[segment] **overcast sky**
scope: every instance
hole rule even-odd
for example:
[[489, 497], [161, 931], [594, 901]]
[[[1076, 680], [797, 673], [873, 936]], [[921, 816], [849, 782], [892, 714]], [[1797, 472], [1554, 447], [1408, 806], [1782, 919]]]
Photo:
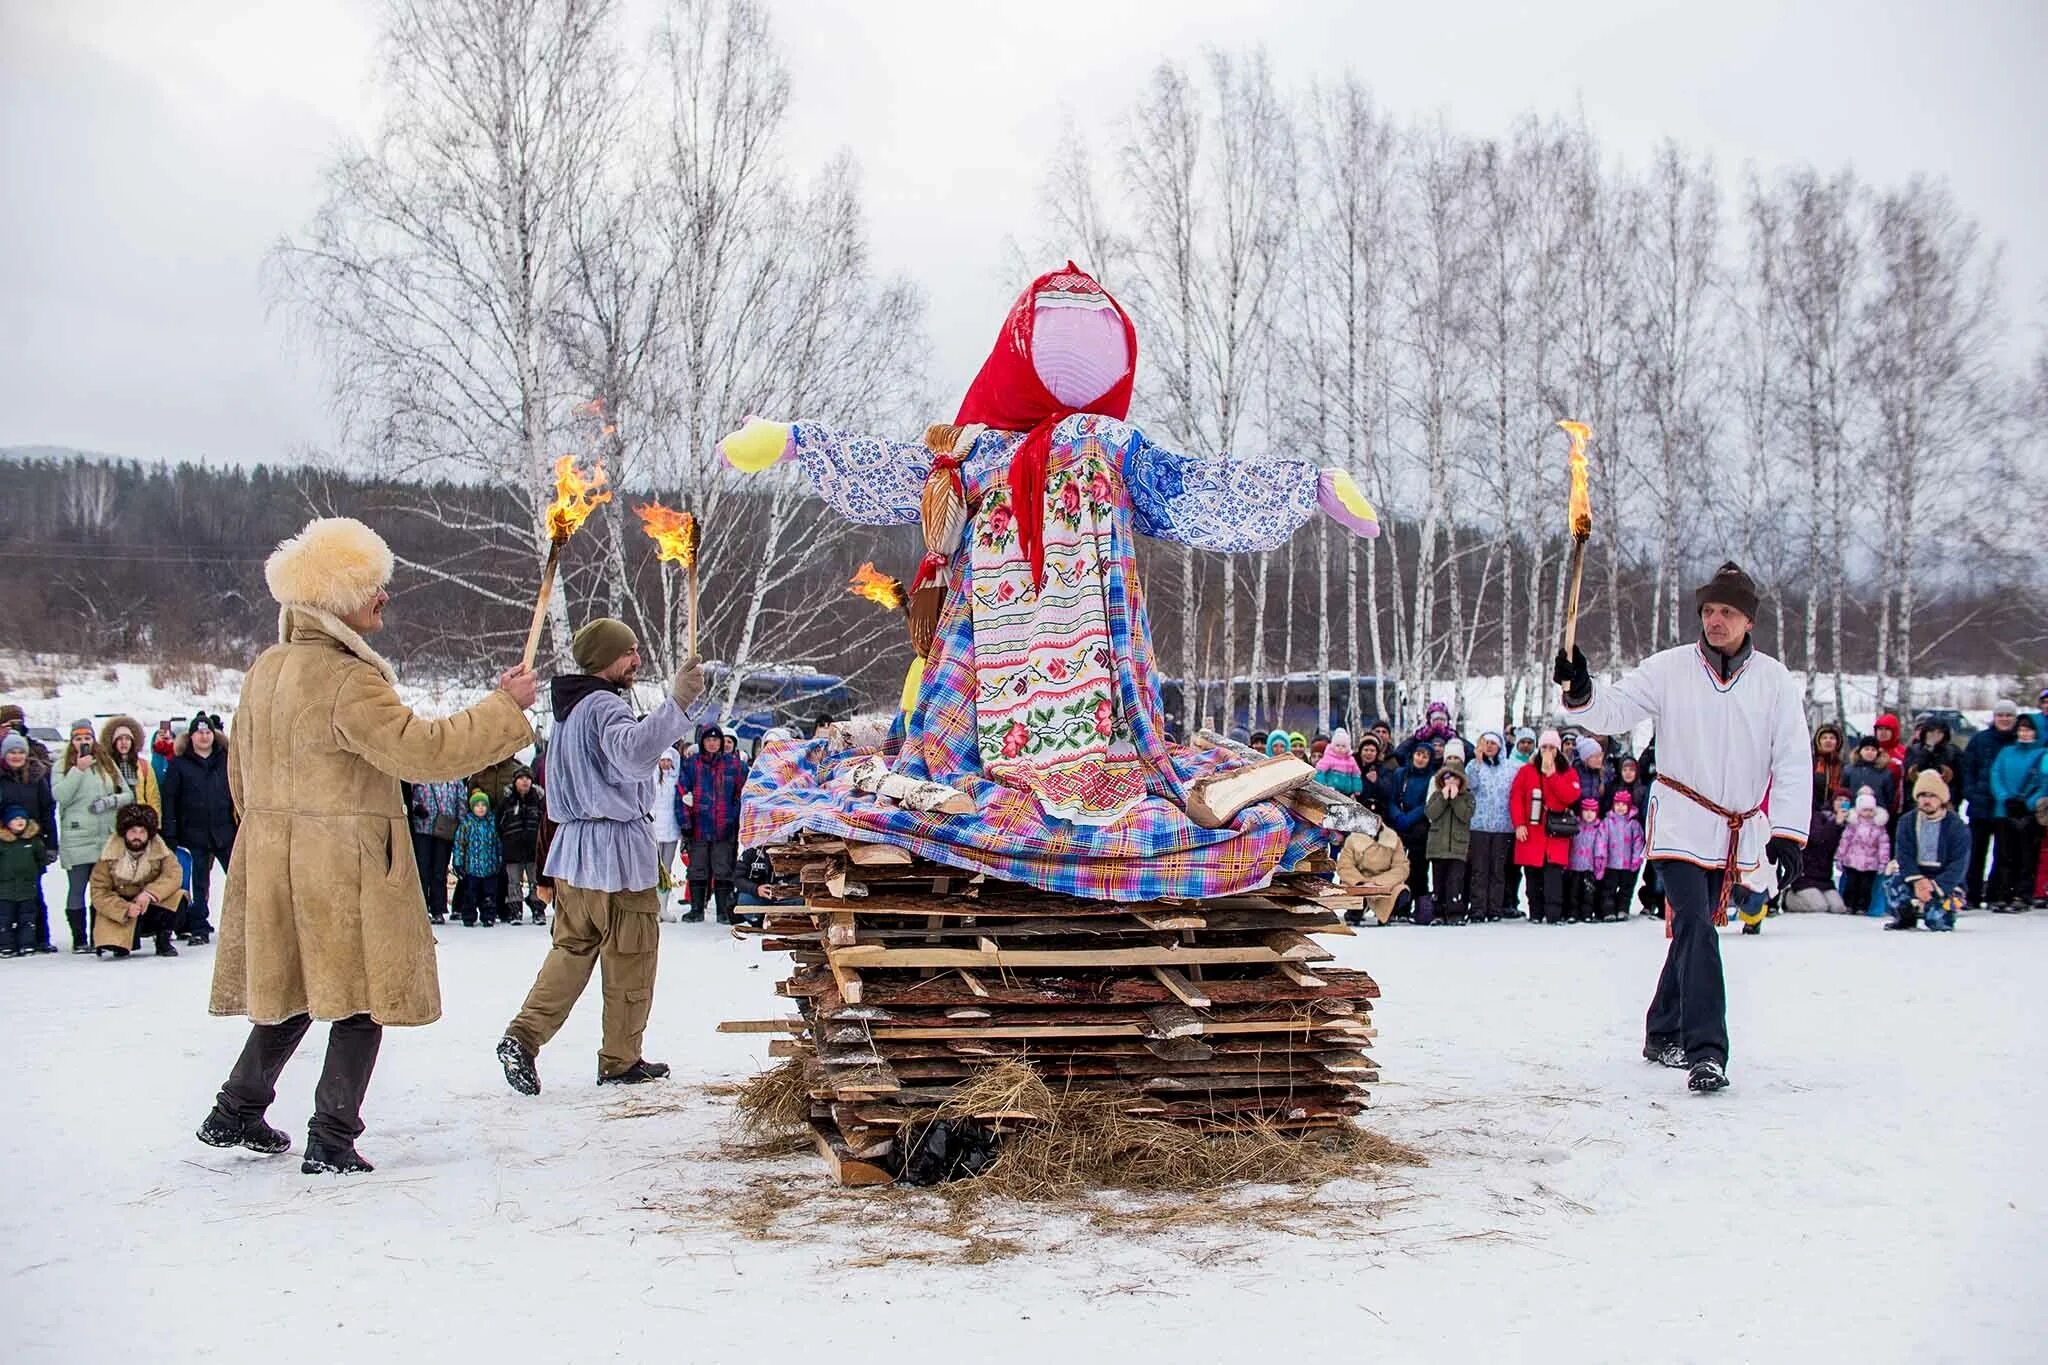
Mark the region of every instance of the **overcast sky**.
[[[772, 6], [794, 77], [789, 162], [804, 173], [844, 144], [862, 163], [878, 265], [911, 274], [926, 289], [934, 347], [932, 389], [949, 403], [979, 363], [1019, 280], [1008, 277], [1006, 238], [1033, 240], [1036, 191], [1065, 111], [1088, 128], [1121, 113], [1159, 60], [1263, 43], [1285, 88], [1354, 71], [1400, 116], [1443, 112], [1461, 132], [1496, 134], [1523, 111], [1584, 113], [1609, 146], [1635, 159], [1664, 135], [1713, 153], [1730, 179], [1744, 163], [1844, 165], [1883, 183], [1919, 170], [1942, 174], [2006, 252], [2007, 295], [2016, 326], [2035, 327], [2048, 274], [2048, 79], [2048, 0], [1793, 4], [1564, 0], [1484, 4], [1285, 0], [1037, 0], [988, 7], [949, 0], [866, 0], [856, 5], [786, 1]], [[278, 460], [333, 439], [317, 359], [294, 352], [258, 281], [266, 247], [307, 222], [320, 197], [320, 170], [338, 145], [369, 130], [376, 0], [0, 0], [0, 445], [55, 443], [149, 459]]]

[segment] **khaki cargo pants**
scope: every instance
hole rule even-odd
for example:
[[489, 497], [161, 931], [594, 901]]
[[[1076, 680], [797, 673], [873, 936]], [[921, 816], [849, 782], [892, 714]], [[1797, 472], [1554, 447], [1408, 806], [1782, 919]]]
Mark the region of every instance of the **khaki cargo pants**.
[[522, 1007], [505, 1032], [535, 1055], [558, 1033], [586, 987], [594, 967], [602, 966], [603, 1036], [599, 1056], [599, 1075], [617, 1075], [642, 1058], [643, 1036], [650, 1012], [659, 948], [658, 897], [656, 890], [608, 892], [578, 888], [558, 880], [555, 885], [551, 948]]

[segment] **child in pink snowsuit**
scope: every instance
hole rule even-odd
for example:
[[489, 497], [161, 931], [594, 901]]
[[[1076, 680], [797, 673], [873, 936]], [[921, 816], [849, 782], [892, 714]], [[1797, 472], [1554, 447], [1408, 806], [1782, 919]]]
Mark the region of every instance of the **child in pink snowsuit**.
[[1634, 808], [1634, 798], [1628, 786], [1620, 786], [1613, 792], [1611, 811], [1601, 822], [1605, 853], [1606, 870], [1600, 881], [1599, 896], [1600, 917], [1604, 919], [1625, 919], [1645, 857], [1646, 850], [1645, 831]]
[[1841, 836], [1836, 858], [1844, 873], [1842, 892], [1844, 902], [1851, 913], [1864, 915], [1869, 912], [1878, 874], [1882, 871], [1892, 853], [1886, 831], [1888, 813], [1877, 802], [1872, 790], [1866, 786], [1857, 795], [1851, 817]]
[[1580, 802], [1580, 827], [1572, 839], [1565, 883], [1565, 919], [1573, 922], [1599, 918], [1598, 888], [1607, 870], [1607, 848], [1598, 799], [1588, 797]]

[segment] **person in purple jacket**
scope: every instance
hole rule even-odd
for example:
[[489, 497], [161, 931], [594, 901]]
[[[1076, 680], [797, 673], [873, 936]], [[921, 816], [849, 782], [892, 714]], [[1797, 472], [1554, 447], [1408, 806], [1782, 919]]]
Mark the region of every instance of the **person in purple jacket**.
[[1596, 797], [1584, 797], [1579, 804], [1580, 827], [1572, 840], [1565, 884], [1564, 908], [1566, 921], [1576, 922], [1598, 917], [1599, 905], [1596, 890], [1606, 873], [1607, 857], [1605, 834], [1601, 821], [1600, 802]]
[[1645, 859], [1646, 843], [1644, 830], [1631, 788], [1625, 784], [1616, 786], [1612, 793], [1610, 810], [1601, 822], [1606, 867], [1599, 884], [1599, 918], [1622, 920], [1629, 918], [1632, 896]]

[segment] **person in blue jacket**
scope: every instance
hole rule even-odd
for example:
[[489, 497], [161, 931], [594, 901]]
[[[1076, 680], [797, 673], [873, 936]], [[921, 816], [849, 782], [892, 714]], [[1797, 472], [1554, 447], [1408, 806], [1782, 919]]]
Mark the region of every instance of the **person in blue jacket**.
[[[2048, 798], [2048, 746], [2042, 743], [2043, 717], [2030, 712], [2017, 718], [2013, 741], [1999, 750], [1992, 764], [1987, 783], [1991, 807], [1997, 814], [1996, 844], [1990, 884], [1984, 897], [1994, 911], [2008, 913], [2034, 908], [2033, 889], [2043, 829], [2035, 817], [2035, 805]], [[1975, 809], [1971, 819], [1974, 859]]]
[[1967, 826], [1949, 806], [1950, 791], [1939, 774], [1928, 768], [1917, 776], [1913, 791], [1915, 810], [1905, 815], [1897, 824], [1892, 862], [1887, 869], [1885, 893], [1894, 917], [1883, 926], [1889, 930], [1911, 930], [1923, 924], [1931, 931], [1953, 930], [1955, 914], [1965, 903], [1970, 840]]
[[1427, 861], [1426, 850], [1429, 827], [1426, 808], [1432, 779], [1441, 763], [1436, 751], [1430, 743], [1417, 743], [1411, 748], [1405, 761], [1386, 783], [1388, 818], [1408, 850], [1410, 862], [1409, 887], [1413, 900], [1419, 902], [1427, 889]]

